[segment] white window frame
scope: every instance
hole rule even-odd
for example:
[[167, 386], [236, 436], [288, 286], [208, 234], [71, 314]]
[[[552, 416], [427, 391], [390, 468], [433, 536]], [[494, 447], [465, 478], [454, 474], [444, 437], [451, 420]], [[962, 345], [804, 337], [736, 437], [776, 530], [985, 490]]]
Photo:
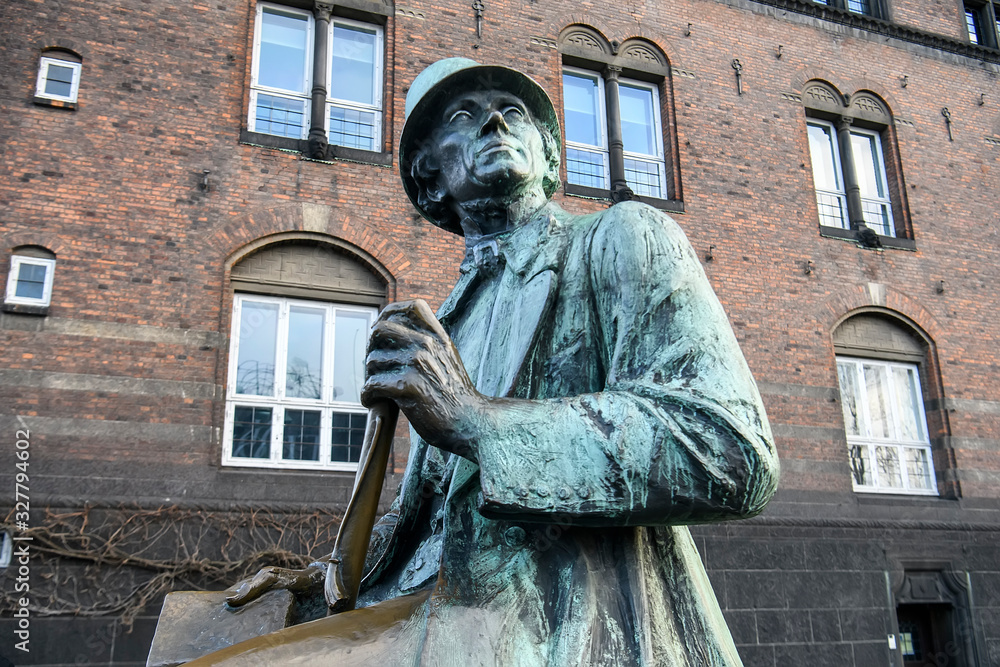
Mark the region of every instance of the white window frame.
[[[41, 258], [25, 255], [13, 254], [11, 258], [10, 269], [8, 275], [5, 297], [5, 303], [40, 306], [50, 306], [56, 260], [49, 258]], [[21, 264], [28, 264], [46, 267], [46, 273], [42, 298], [21, 297], [16, 295], [16, 291]]]
[[[836, 359], [838, 366], [838, 379], [840, 364], [849, 364], [854, 368], [856, 385], [858, 389], [857, 401], [859, 427], [863, 432], [861, 436], [847, 435], [848, 456], [854, 446], [867, 447], [868, 459], [872, 464], [871, 473], [874, 485], [859, 485], [852, 470], [851, 478], [854, 492], [862, 493], [938, 496], [938, 492], [931, 447], [928, 436], [927, 424], [922, 398], [916, 401], [918, 422], [922, 427], [924, 439], [919, 441], [906, 440], [899, 437], [898, 417], [894, 411], [896, 405], [895, 386], [891, 381], [886, 383], [888, 393], [885, 397], [891, 433], [889, 438], [871, 436], [871, 421], [868, 411], [867, 391], [862, 370], [864, 365], [885, 366], [888, 377], [894, 367], [913, 371], [916, 395], [922, 397], [919, 368], [916, 364], [886, 361], [875, 359], [837, 355]], [[921, 449], [926, 453], [931, 489], [910, 488], [903, 448]], [[886, 447], [894, 452], [900, 472], [902, 487], [894, 487], [880, 484], [876, 453], [876, 447]], [[845, 435], [848, 430], [845, 423]]]
[[[885, 190], [885, 197], [861, 197], [863, 208], [866, 203], [885, 208], [886, 222], [870, 222], [867, 210], [863, 211], [866, 223], [882, 236], [895, 237], [895, 225], [892, 210], [892, 204], [889, 194], [889, 182], [887, 176], [880, 132], [852, 126], [850, 132], [852, 136], [863, 136], [873, 139], [874, 153], [878, 171], [877, 176], [881, 181]], [[814, 187], [818, 207], [824, 206], [820, 199], [822, 195], [836, 197], [841, 204], [841, 229], [851, 229], [848, 214], [845, 173], [846, 168], [842, 160], [839, 137], [836, 127], [831, 122], [809, 117], [807, 121], [807, 140], [808, 138], [808, 126], [827, 127], [831, 133], [835, 172], [839, 179], [839, 190], [820, 189], [816, 184], [814, 171]], [[857, 157], [851, 166], [857, 179]], [[812, 168], [812, 156], [810, 147], [810, 165]], [[820, 216], [821, 225], [825, 218]]]
[[[334, 412], [367, 415], [368, 410], [359, 402], [333, 400], [333, 376], [335, 328], [335, 317], [338, 312], [367, 314], [373, 324], [379, 309], [373, 307], [239, 293], [234, 296], [226, 402], [222, 464], [226, 466], [264, 468], [355, 471], [358, 464], [331, 460], [332, 418]], [[247, 301], [278, 305], [275, 370], [275, 395], [265, 396], [236, 394], [236, 385], [240, 340], [239, 334], [242, 306]], [[320, 399], [286, 397], [284, 381], [287, 359], [289, 309], [295, 306], [324, 310], [323, 375], [323, 386]], [[290, 460], [282, 458], [284, 415], [286, 409], [321, 411], [319, 461]], [[232, 455], [234, 418], [236, 407], [268, 408], [272, 410], [269, 454], [267, 458], [236, 457]]]
[[[82, 63], [43, 55], [40, 59], [35, 95], [40, 98], [73, 103], [77, 102], [82, 69]], [[49, 67], [54, 65], [73, 69], [73, 76], [70, 93], [67, 97], [46, 92], [45, 87], [48, 80]]]
[[[305, 139], [308, 134], [311, 116], [311, 97], [313, 68], [315, 21], [313, 15], [309, 12], [267, 2], [257, 2], [252, 55], [251, 84], [251, 93], [248, 114], [248, 130], [257, 133], [256, 122], [257, 100], [259, 93], [303, 102], [304, 115], [299, 139]], [[303, 90], [295, 91], [261, 85], [259, 79], [261, 36], [263, 25], [263, 15], [266, 9], [274, 13], [297, 17], [306, 17], [307, 35], [303, 67], [305, 73]]]
[[[603, 184], [600, 189], [610, 189], [610, 165], [608, 139], [606, 103], [606, 95], [604, 81], [600, 73], [592, 70], [565, 66], [561, 72], [597, 81], [598, 120], [601, 145], [597, 146], [572, 141], [567, 138], [565, 142], [565, 147], [589, 152], [601, 154], [603, 163]], [[563, 111], [565, 124], [565, 104]], [[570, 178], [569, 172], [566, 179]]]
[[371, 149], [358, 149], [363, 150], [380, 151], [382, 142], [383, 91], [384, 85], [384, 33], [382, 25], [336, 17], [332, 17], [329, 23], [329, 35], [328, 40], [329, 48], [327, 68], [328, 73], [327, 90], [333, 91], [333, 80], [336, 75], [332, 65], [334, 46], [334, 27], [339, 24], [374, 32], [376, 36], [375, 55], [375, 69], [373, 87], [375, 95], [373, 104], [364, 104], [349, 100], [334, 98], [331, 94], [327, 96], [324, 118], [324, 128], [330, 144], [336, 145], [330, 133], [330, 116], [332, 108], [342, 108], [373, 113], [375, 117], [373, 144]]
[[[619, 82], [619, 91], [622, 85], [650, 90], [653, 107], [652, 111], [653, 125], [657, 154], [651, 155], [623, 150], [624, 157], [656, 165], [659, 176], [660, 194], [659, 199], [665, 199], [667, 190], [666, 183], [666, 172], [664, 156], [662, 124], [658, 85], [638, 80], [621, 78]], [[629, 186], [641, 196], [653, 196], [636, 190], [636, 184], [629, 183]]]
[[[843, 167], [840, 152], [839, 139], [836, 128], [832, 123], [814, 118], [807, 118], [807, 143], [809, 139], [808, 132], [808, 126], [824, 127], [828, 129], [832, 140], [831, 147], [834, 164], [834, 173], [838, 180], [838, 190], [832, 190], [820, 188], [815, 181], [816, 175], [813, 166], [812, 148], [810, 144], [810, 167], [813, 173], [813, 178], [818, 210], [830, 204], [824, 204], [819, 198], [823, 195], [834, 198], [839, 202], [841, 223], [839, 227], [843, 229], [850, 229]], [[820, 223], [824, 222], [825, 218], [820, 214]]]

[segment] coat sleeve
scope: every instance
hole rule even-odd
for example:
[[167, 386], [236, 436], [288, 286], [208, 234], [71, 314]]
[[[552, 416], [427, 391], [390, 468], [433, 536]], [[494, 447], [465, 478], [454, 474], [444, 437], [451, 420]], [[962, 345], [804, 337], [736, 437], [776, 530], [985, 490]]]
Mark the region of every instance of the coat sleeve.
[[545, 522], [555, 520], [585, 525], [661, 525], [703, 522], [751, 516], [761, 511], [777, 485], [778, 461], [760, 396], [725, 314], [683, 232], [670, 217], [642, 204], [628, 203], [612, 207], [593, 228], [584, 249], [566, 261], [586, 261], [606, 380], [602, 391], [558, 399], [496, 399], [479, 430], [478, 447], [482, 493], [479, 510], [488, 517]]

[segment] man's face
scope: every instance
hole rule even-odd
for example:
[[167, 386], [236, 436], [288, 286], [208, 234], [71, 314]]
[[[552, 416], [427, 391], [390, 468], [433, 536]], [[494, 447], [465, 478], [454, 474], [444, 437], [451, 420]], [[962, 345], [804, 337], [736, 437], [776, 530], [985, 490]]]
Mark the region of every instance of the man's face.
[[547, 166], [542, 136], [521, 99], [505, 91], [491, 90], [462, 94], [444, 107], [439, 127], [433, 134], [433, 154], [440, 169], [439, 184], [454, 201], [463, 202], [490, 197], [515, 195], [536, 183], [541, 185]]

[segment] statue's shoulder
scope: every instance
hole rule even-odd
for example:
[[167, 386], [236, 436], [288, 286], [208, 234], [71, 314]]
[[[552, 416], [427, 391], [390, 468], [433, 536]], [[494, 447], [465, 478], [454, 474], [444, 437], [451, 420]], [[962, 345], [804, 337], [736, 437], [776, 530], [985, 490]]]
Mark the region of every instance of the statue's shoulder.
[[567, 215], [567, 223], [572, 230], [572, 236], [587, 238], [594, 249], [613, 248], [620, 250], [629, 247], [644, 247], [652, 243], [679, 246], [687, 245], [686, 236], [674, 219], [665, 213], [647, 204], [635, 200], [617, 204], [603, 211], [579, 216]]

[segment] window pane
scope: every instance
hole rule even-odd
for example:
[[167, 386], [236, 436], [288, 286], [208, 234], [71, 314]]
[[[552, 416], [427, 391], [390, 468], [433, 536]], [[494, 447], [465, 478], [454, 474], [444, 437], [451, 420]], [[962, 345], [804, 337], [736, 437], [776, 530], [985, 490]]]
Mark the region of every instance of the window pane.
[[564, 72], [563, 81], [566, 141], [600, 147], [604, 145], [601, 124], [603, 120], [599, 118], [598, 79]]
[[370, 322], [369, 315], [361, 313], [354, 313], [339, 311], [337, 315], [335, 329], [334, 354], [333, 399], [337, 401], [360, 402], [360, 393], [365, 377], [364, 367], [366, 346]]
[[63, 97], [70, 97], [72, 90], [72, 84], [74, 72], [73, 68], [51, 64], [49, 64], [47, 69], [45, 89], [46, 94]]
[[891, 212], [889, 206], [882, 201], [867, 199], [861, 199], [863, 218], [867, 226], [871, 227], [877, 234], [888, 236], [895, 236], [891, 223]]
[[869, 0], [847, 0], [847, 6], [849, 11], [866, 15], [872, 15], [871, 6]]
[[264, 86], [302, 93], [306, 93], [306, 53], [308, 37], [308, 19], [304, 16], [292, 16], [276, 13], [266, 8], [262, 14], [261, 38], [258, 68], [258, 84]]
[[232, 456], [239, 458], [270, 458], [270, 448], [272, 409], [255, 407], [237, 406], [234, 411]]
[[628, 184], [637, 195], [662, 198], [662, 191], [660, 178], [662, 163], [625, 158], [624, 161], [625, 177]]
[[288, 460], [319, 461], [320, 427], [321, 412], [315, 411], [285, 409], [283, 439], [282, 458]]
[[376, 113], [348, 108], [330, 106], [329, 141], [332, 144], [365, 150], [376, 150], [375, 138], [377, 118]]
[[893, 407], [899, 430], [898, 438], [902, 440], [919, 441], [926, 441], [920, 411], [915, 369], [893, 366], [890, 371], [894, 390], [895, 403]]
[[254, 130], [258, 132], [280, 136], [296, 138], [302, 138], [306, 104], [305, 100], [298, 100], [258, 93], [257, 100]]
[[360, 457], [367, 420], [367, 414], [347, 413], [340, 413], [334, 412], [332, 416], [332, 444], [331, 457], [333, 462], [345, 462], [358, 463]]
[[966, 10], [965, 12], [967, 28], [969, 36], [971, 42], [978, 44], [980, 43], [978, 24], [978, 18], [975, 11]]
[[567, 178], [569, 183], [582, 186], [606, 189], [608, 186], [605, 167], [605, 153], [590, 151], [567, 147]]
[[915, 489], [927, 490], [932, 488], [931, 470], [929, 462], [929, 451], [925, 448], [909, 448], [903, 448], [905, 460], [908, 484], [910, 488]]
[[851, 137], [852, 149], [856, 173], [862, 197], [875, 197], [886, 198], [885, 185], [881, 177], [882, 167], [880, 153], [876, 146], [877, 137], [872, 135], [852, 133]]
[[292, 306], [289, 313], [288, 341], [286, 375], [286, 397], [297, 398], [320, 399], [322, 395], [322, 351], [324, 331], [324, 310]]
[[858, 399], [859, 394], [856, 368], [855, 364], [847, 362], [838, 362], [837, 368], [846, 433], [849, 436], [862, 436]]
[[44, 295], [45, 279], [47, 271], [47, 266], [22, 262], [19, 266], [17, 281], [15, 291], [15, 296], [34, 299], [44, 299]]
[[890, 429], [887, 402], [887, 375], [885, 366], [873, 366], [865, 363], [863, 368], [869, 423], [869, 432], [871, 437], [890, 438]]
[[375, 31], [362, 29], [357, 27], [335, 24], [333, 33], [330, 97], [372, 105], [376, 104], [376, 60], [377, 36]]
[[815, 188], [837, 192], [842, 192], [840, 175], [836, 167], [835, 150], [836, 152], [836, 140], [832, 127], [825, 125], [808, 124], [808, 131], [809, 141]]
[[897, 448], [885, 446], [876, 446], [876, 454], [879, 482], [881, 487], [902, 488], [902, 482]]
[[659, 154], [656, 127], [653, 93], [651, 89], [629, 86], [622, 83], [619, 87], [619, 95], [623, 143], [625, 151], [655, 156]]
[[263, 396], [273, 396], [275, 392], [274, 382], [278, 308], [278, 304], [242, 301], [239, 333], [239, 353], [237, 365], [236, 393]]
[[874, 484], [871, 461], [871, 451], [869, 447], [865, 445], [852, 445], [849, 449], [850, 462], [853, 479], [855, 484], [859, 486], [873, 486]]

